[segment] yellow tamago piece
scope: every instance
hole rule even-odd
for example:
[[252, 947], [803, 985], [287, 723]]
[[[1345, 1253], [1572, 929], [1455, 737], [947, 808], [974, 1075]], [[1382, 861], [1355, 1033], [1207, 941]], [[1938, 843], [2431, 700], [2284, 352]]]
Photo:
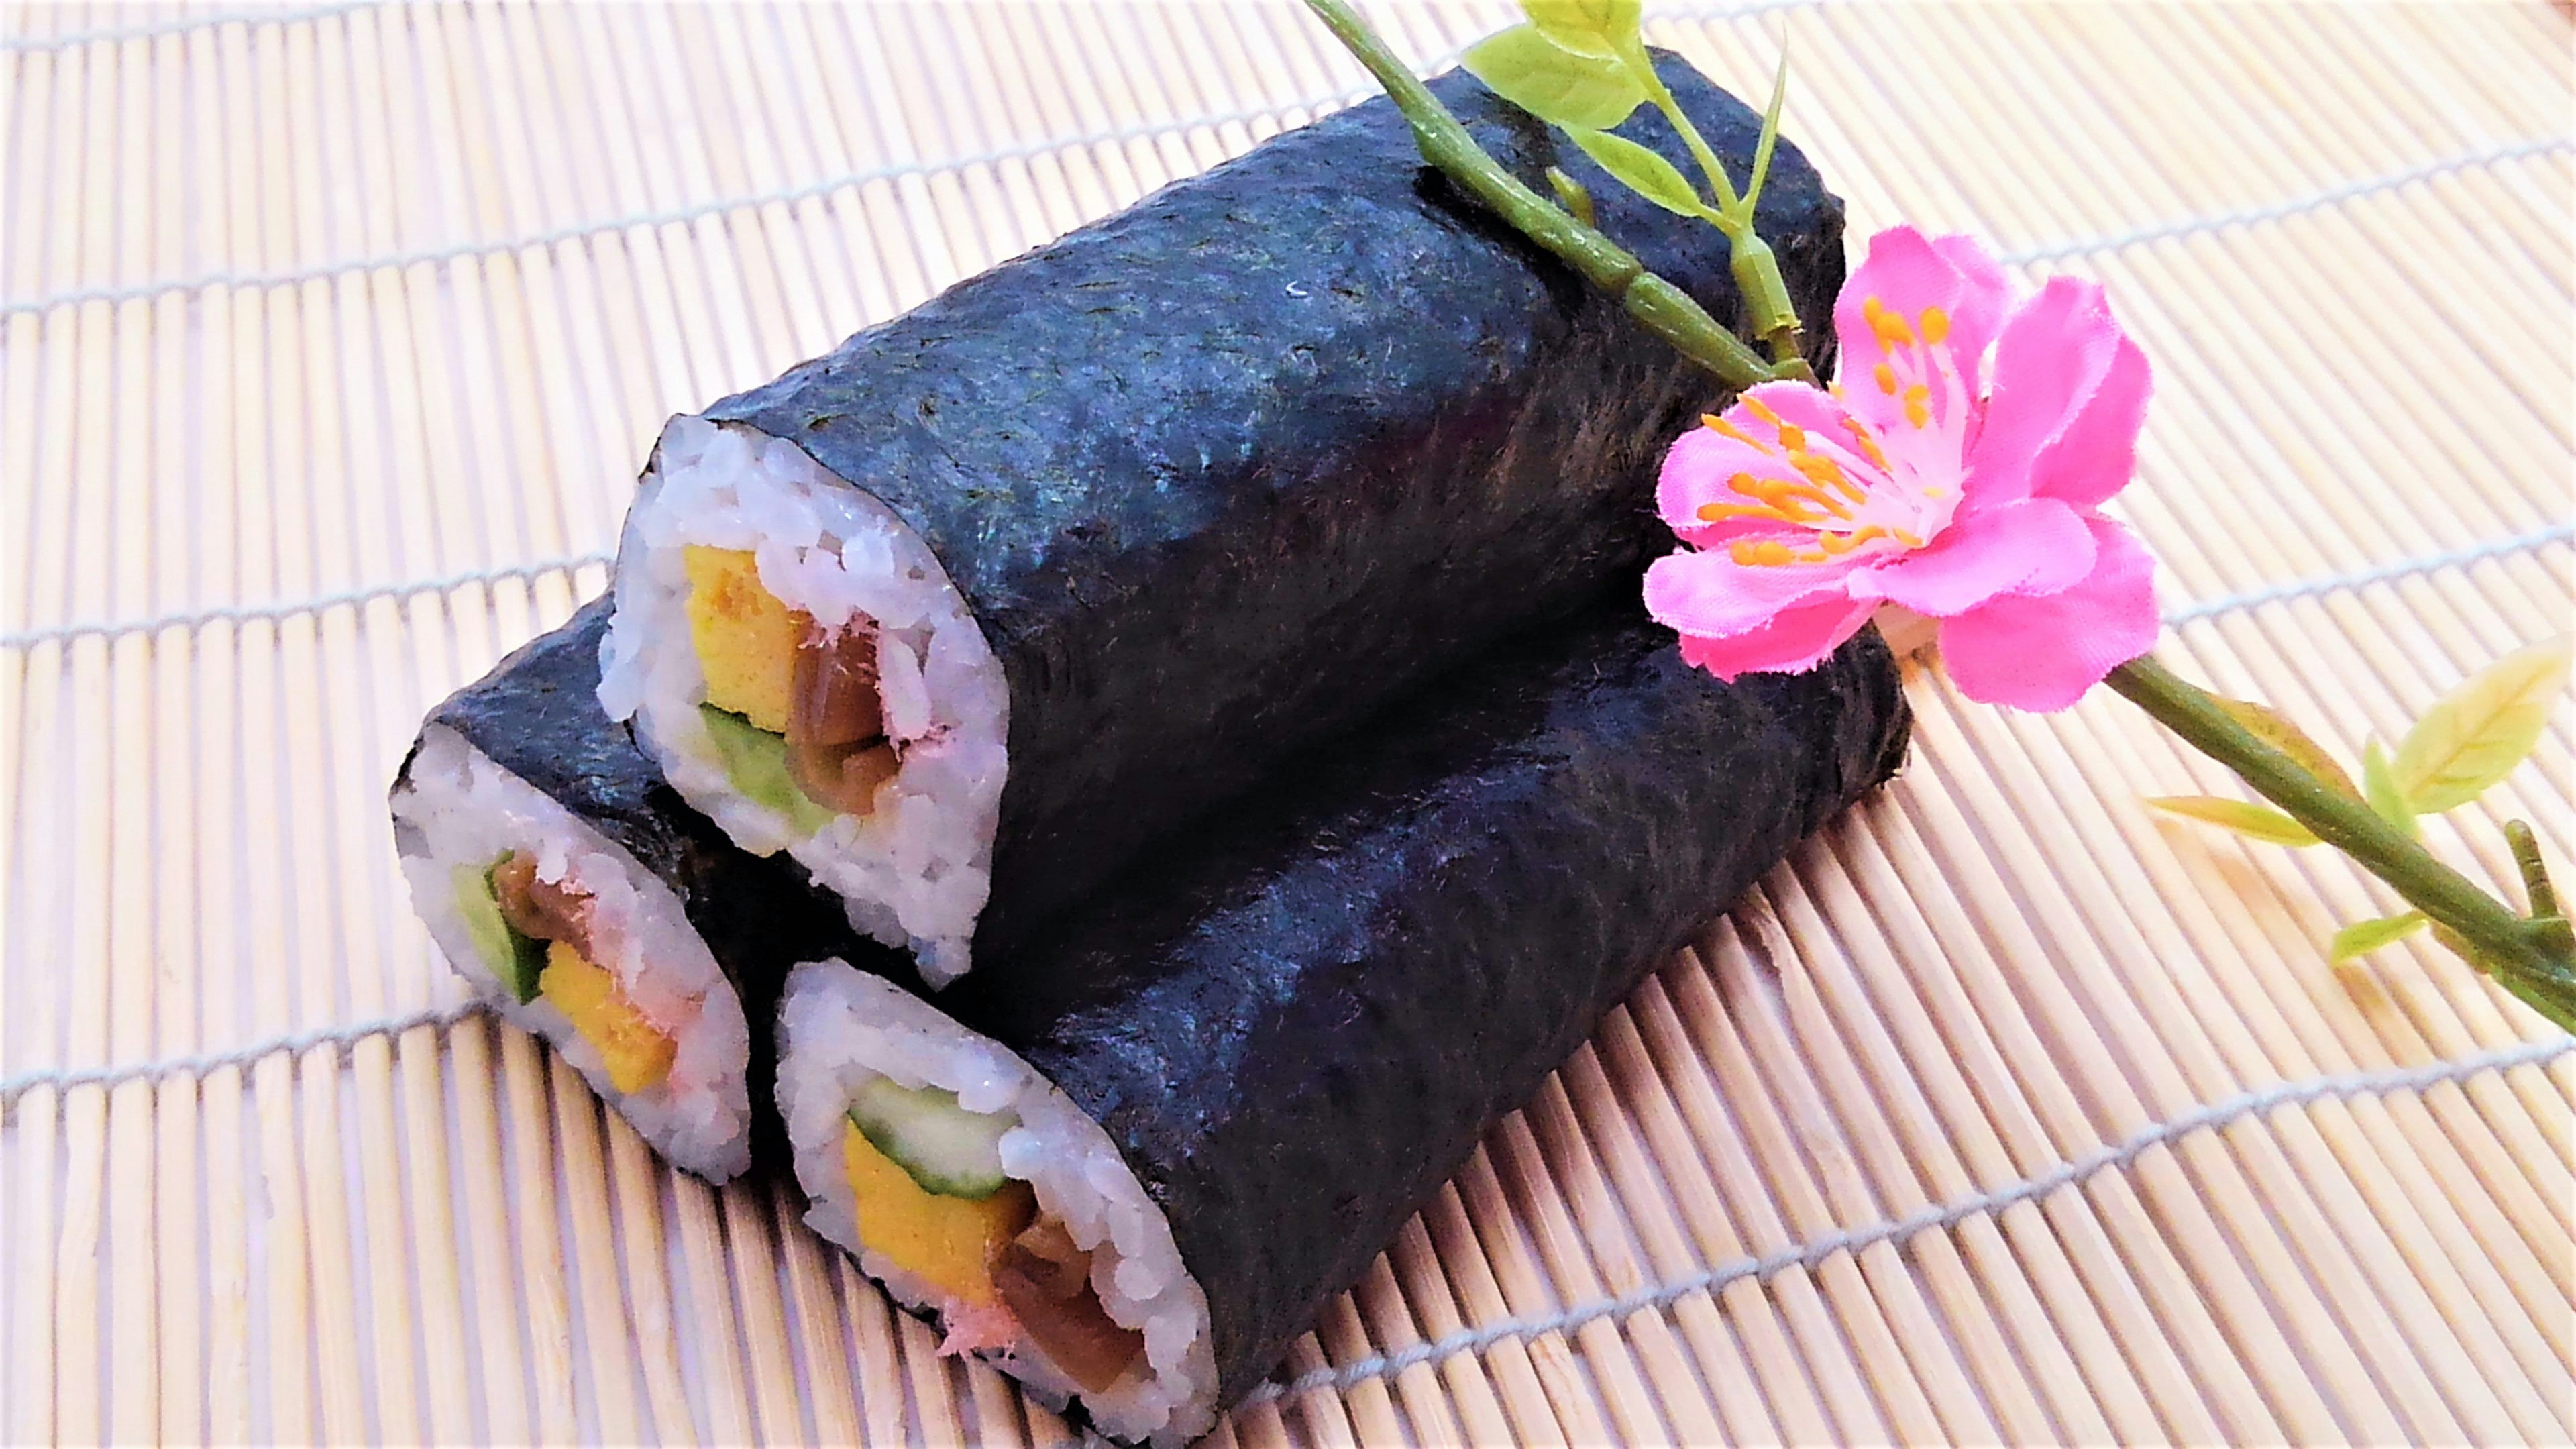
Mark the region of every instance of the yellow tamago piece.
[[684, 547], [684, 566], [691, 588], [685, 607], [694, 646], [707, 684], [707, 703], [741, 716], [758, 728], [783, 735], [788, 725], [795, 654], [804, 637], [805, 621], [760, 584], [754, 553], [692, 545]]
[[624, 996], [611, 973], [589, 961], [569, 943], [548, 942], [545, 968], [539, 977], [539, 989], [601, 1053], [612, 1084], [620, 1093], [633, 1093], [656, 1085], [668, 1075], [677, 1052], [674, 1039], [656, 1029]]
[[999, 1301], [990, 1270], [1005, 1247], [1034, 1218], [1034, 1202], [1026, 1183], [1010, 1181], [986, 1199], [976, 1200], [933, 1194], [919, 1186], [904, 1168], [878, 1150], [855, 1125], [844, 1122], [845, 1168], [853, 1196], [862, 1244], [930, 1284], [950, 1300], [982, 1305]]

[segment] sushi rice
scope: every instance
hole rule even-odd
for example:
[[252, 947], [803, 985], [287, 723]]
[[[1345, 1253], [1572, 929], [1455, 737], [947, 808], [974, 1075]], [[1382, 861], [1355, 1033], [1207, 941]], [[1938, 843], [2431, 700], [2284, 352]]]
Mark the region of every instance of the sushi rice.
[[[391, 802], [401, 866], [415, 907], [449, 962], [504, 1019], [544, 1038], [660, 1152], [684, 1169], [720, 1184], [751, 1166], [749, 1032], [741, 1001], [671, 890], [628, 854], [532, 785], [498, 766], [452, 729], [431, 724]], [[600, 1047], [545, 993], [521, 1003], [480, 950], [460, 906], [459, 873], [483, 871], [514, 851], [535, 857], [537, 879], [588, 894], [589, 960], [613, 977], [618, 995], [675, 1047], [667, 1074], [637, 1091], [619, 1091]]]
[[[616, 613], [602, 649], [601, 703], [612, 720], [626, 720], [673, 787], [745, 849], [764, 856], [783, 849], [843, 900], [852, 927], [889, 945], [911, 950], [934, 985], [966, 971], [973, 928], [988, 896], [993, 843], [1006, 766], [1008, 686], [979, 626], [929, 548], [887, 507], [832, 475], [799, 448], [751, 429], [683, 416], [669, 423], [629, 515], [616, 574]], [[707, 673], [692, 641], [685, 553], [691, 546], [753, 553], [761, 588], [828, 631], [873, 624], [884, 719], [900, 764], [868, 815], [838, 814], [814, 831], [737, 788], [698, 707], [709, 699]]]
[[1095, 1426], [1120, 1440], [1176, 1447], [1204, 1433], [1215, 1421], [1217, 1380], [1206, 1297], [1181, 1260], [1170, 1226], [1100, 1126], [1016, 1054], [961, 1025], [925, 1000], [837, 960], [799, 964], [790, 975], [781, 1008], [777, 1092], [799, 1182], [809, 1200], [806, 1223], [858, 1258], [863, 1268], [909, 1306], [951, 1312], [936, 1288], [864, 1245], [842, 1148], [851, 1099], [873, 1078], [952, 1092], [967, 1112], [1016, 1114], [1018, 1121], [998, 1142], [1002, 1168], [1009, 1178], [1031, 1185], [1040, 1215], [1058, 1220], [1090, 1258], [1090, 1284], [1111, 1321], [1142, 1333], [1143, 1351], [1103, 1392], [1087, 1392], [1025, 1335], [1007, 1348], [976, 1349], [1058, 1410], [1078, 1396]]

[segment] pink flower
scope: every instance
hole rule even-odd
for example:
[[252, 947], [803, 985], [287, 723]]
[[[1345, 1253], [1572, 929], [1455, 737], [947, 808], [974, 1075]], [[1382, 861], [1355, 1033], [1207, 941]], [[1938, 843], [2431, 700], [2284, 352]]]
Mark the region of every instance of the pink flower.
[[2158, 630], [2150, 559], [2136, 537], [2097, 508], [2130, 480], [2150, 385], [2145, 356], [2112, 319], [2098, 285], [2058, 277], [2017, 305], [1999, 266], [1974, 241], [1899, 228], [1879, 234], [1837, 302], [1843, 381], [1829, 392], [1790, 382], [1762, 384], [1671, 447], [1660, 478], [1659, 511], [1687, 546], [1651, 566], [1644, 588], [1649, 612], [1681, 633], [1684, 657], [1728, 681], [1746, 672], [1799, 672], [1816, 666], [1885, 604], [1936, 620], [1951, 678], [1969, 698], [2036, 711], [2064, 709], [2118, 665], [2148, 652]]

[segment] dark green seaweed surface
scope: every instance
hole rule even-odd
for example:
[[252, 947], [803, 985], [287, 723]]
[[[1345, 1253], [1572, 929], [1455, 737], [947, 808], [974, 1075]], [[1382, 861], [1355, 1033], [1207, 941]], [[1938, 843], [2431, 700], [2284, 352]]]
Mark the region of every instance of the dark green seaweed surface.
[[[1671, 541], [1652, 513], [1652, 483], [1665, 445], [1719, 398], [1715, 382], [1423, 166], [1402, 118], [1380, 97], [1293, 132], [976, 278], [707, 413], [797, 442], [830, 470], [881, 498], [929, 543], [981, 621], [1010, 683], [1009, 771], [980, 950], [1006, 946], [1156, 836], [1249, 784], [1290, 749], [1344, 729], [1400, 690], [1639, 571]], [[1741, 310], [1720, 235], [1633, 198], [1580, 153], [1458, 72], [1432, 86], [1494, 155], [1533, 185], [1554, 164], [1588, 185], [1605, 230], [1730, 323]], [[1833, 344], [1823, 325], [1844, 276], [1841, 206], [1794, 147], [1782, 145], [1759, 214], [1825, 366]], [[1741, 178], [1759, 118], [1676, 57], [1656, 61], [1684, 107]], [[1621, 129], [1690, 169], [1685, 150], [1651, 107]]]
[[1163, 1209], [1209, 1301], [1223, 1399], [1230, 1402], [1268, 1370], [1324, 1297], [1348, 1285], [1467, 1157], [1487, 1127], [1521, 1103], [1643, 975], [1831, 816], [1895, 770], [1911, 721], [1888, 650], [1867, 631], [1813, 673], [1720, 683], [1682, 663], [1669, 632], [1637, 620], [1629, 600], [1614, 619], [1577, 623], [1495, 655], [1340, 741], [1293, 761], [1265, 790], [1150, 853], [1093, 901], [1058, 920], [1045, 947], [992, 960], [938, 999], [961, 1020], [1019, 1051], [1106, 1129]]
[[[784, 1135], [775, 1121], [773, 1022], [787, 971], [798, 961], [840, 954], [884, 971], [901, 965], [853, 938], [837, 901], [806, 882], [784, 859], [760, 860], [739, 850], [663, 782], [658, 768], [598, 704], [599, 648], [611, 610], [604, 597], [584, 607], [561, 627], [526, 644], [431, 711], [424, 726], [444, 726], [628, 853], [675, 894], [739, 996], [753, 1037], [749, 1079], [755, 1165], [786, 1161]], [[405, 789], [412, 763], [408, 755], [393, 790]]]

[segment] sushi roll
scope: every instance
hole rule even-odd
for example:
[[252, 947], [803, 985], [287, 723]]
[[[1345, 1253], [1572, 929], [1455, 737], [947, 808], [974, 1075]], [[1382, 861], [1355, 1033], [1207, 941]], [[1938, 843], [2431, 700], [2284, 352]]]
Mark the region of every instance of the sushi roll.
[[546, 1039], [653, 1147], [681, 1168], [720, 1184], [782, 1147], [770, 1110], [770, 1022], [788, 966], [805, 956], [855, 947], [838, 905], [792, 871], [743, 855], [661, 783], [657, 769], [597, 706], [598, 654], [610, 607], [604, 598], [520, 650], [430, 713], [389, 794], [398, 853], [415, 908], [448, 961], [504, 1018]]
[[1647, 972], [1810, 832], [1897, 767], [1910, 718], [1886, 647], [1866, 632], [1812, 673], [1720, 684], [1683, 663], [1669, 633], [1622, 619], [1569, 628], [1482, 663], [1453, 689], [1372, 722], [1369, 749], [1340, 745], [1300, 757], [1273, 787], [1150, 853], [1030, 949], [993, 958], [933, 1002], [835, 960], [798, 965], [781, 1004], [777, 1092], [810, 1222], [912, 1308], [939, 1320], [948, 1350], [979, 1353], [1118, 1440], [1184, 1443], [1267, 1372], [1324, 1298], [1355, 1280], [1399, 1227]]
[[[749, 851], [786, 853], [843, 900], [853, 926], [916, 956], [932, 982], [955, 979], [981, 950], [1007, 949], [1152, 839], [1250, 784], [1289, 750], [1348, 728], [1405, 687], [1535, 622], [1562, 615], [1669, 544], [1651, 510], [1654, 474], [1669, 439], [1721, 400], [1709, 378], [1421, 164], [1405, 121], [1381, 98], [1318, 121], [976, 278], [769, 383], [667, 426], [622, 533], [601, 695], [685, 797]], [[1534, 184], [1553, 166], [1587, 184], [1607, 231], [1726, 320], [1741, 309], [1719, 235], [1640, 200], [1543, 127], [1457, 72], [1432, 85], [1497, 159]], [[1840, 205], [1793, 147], [1779, 148], [1758, 217], [1805, 316], [1826, 317], [1843, 277]], [[1657, 61], [1686, 110], [1739, 174], [1753, 152], [1760, 118], [1672, 56]], [[1687, 166], [1687, 152], [1648, 108], [1625, 131]]]

